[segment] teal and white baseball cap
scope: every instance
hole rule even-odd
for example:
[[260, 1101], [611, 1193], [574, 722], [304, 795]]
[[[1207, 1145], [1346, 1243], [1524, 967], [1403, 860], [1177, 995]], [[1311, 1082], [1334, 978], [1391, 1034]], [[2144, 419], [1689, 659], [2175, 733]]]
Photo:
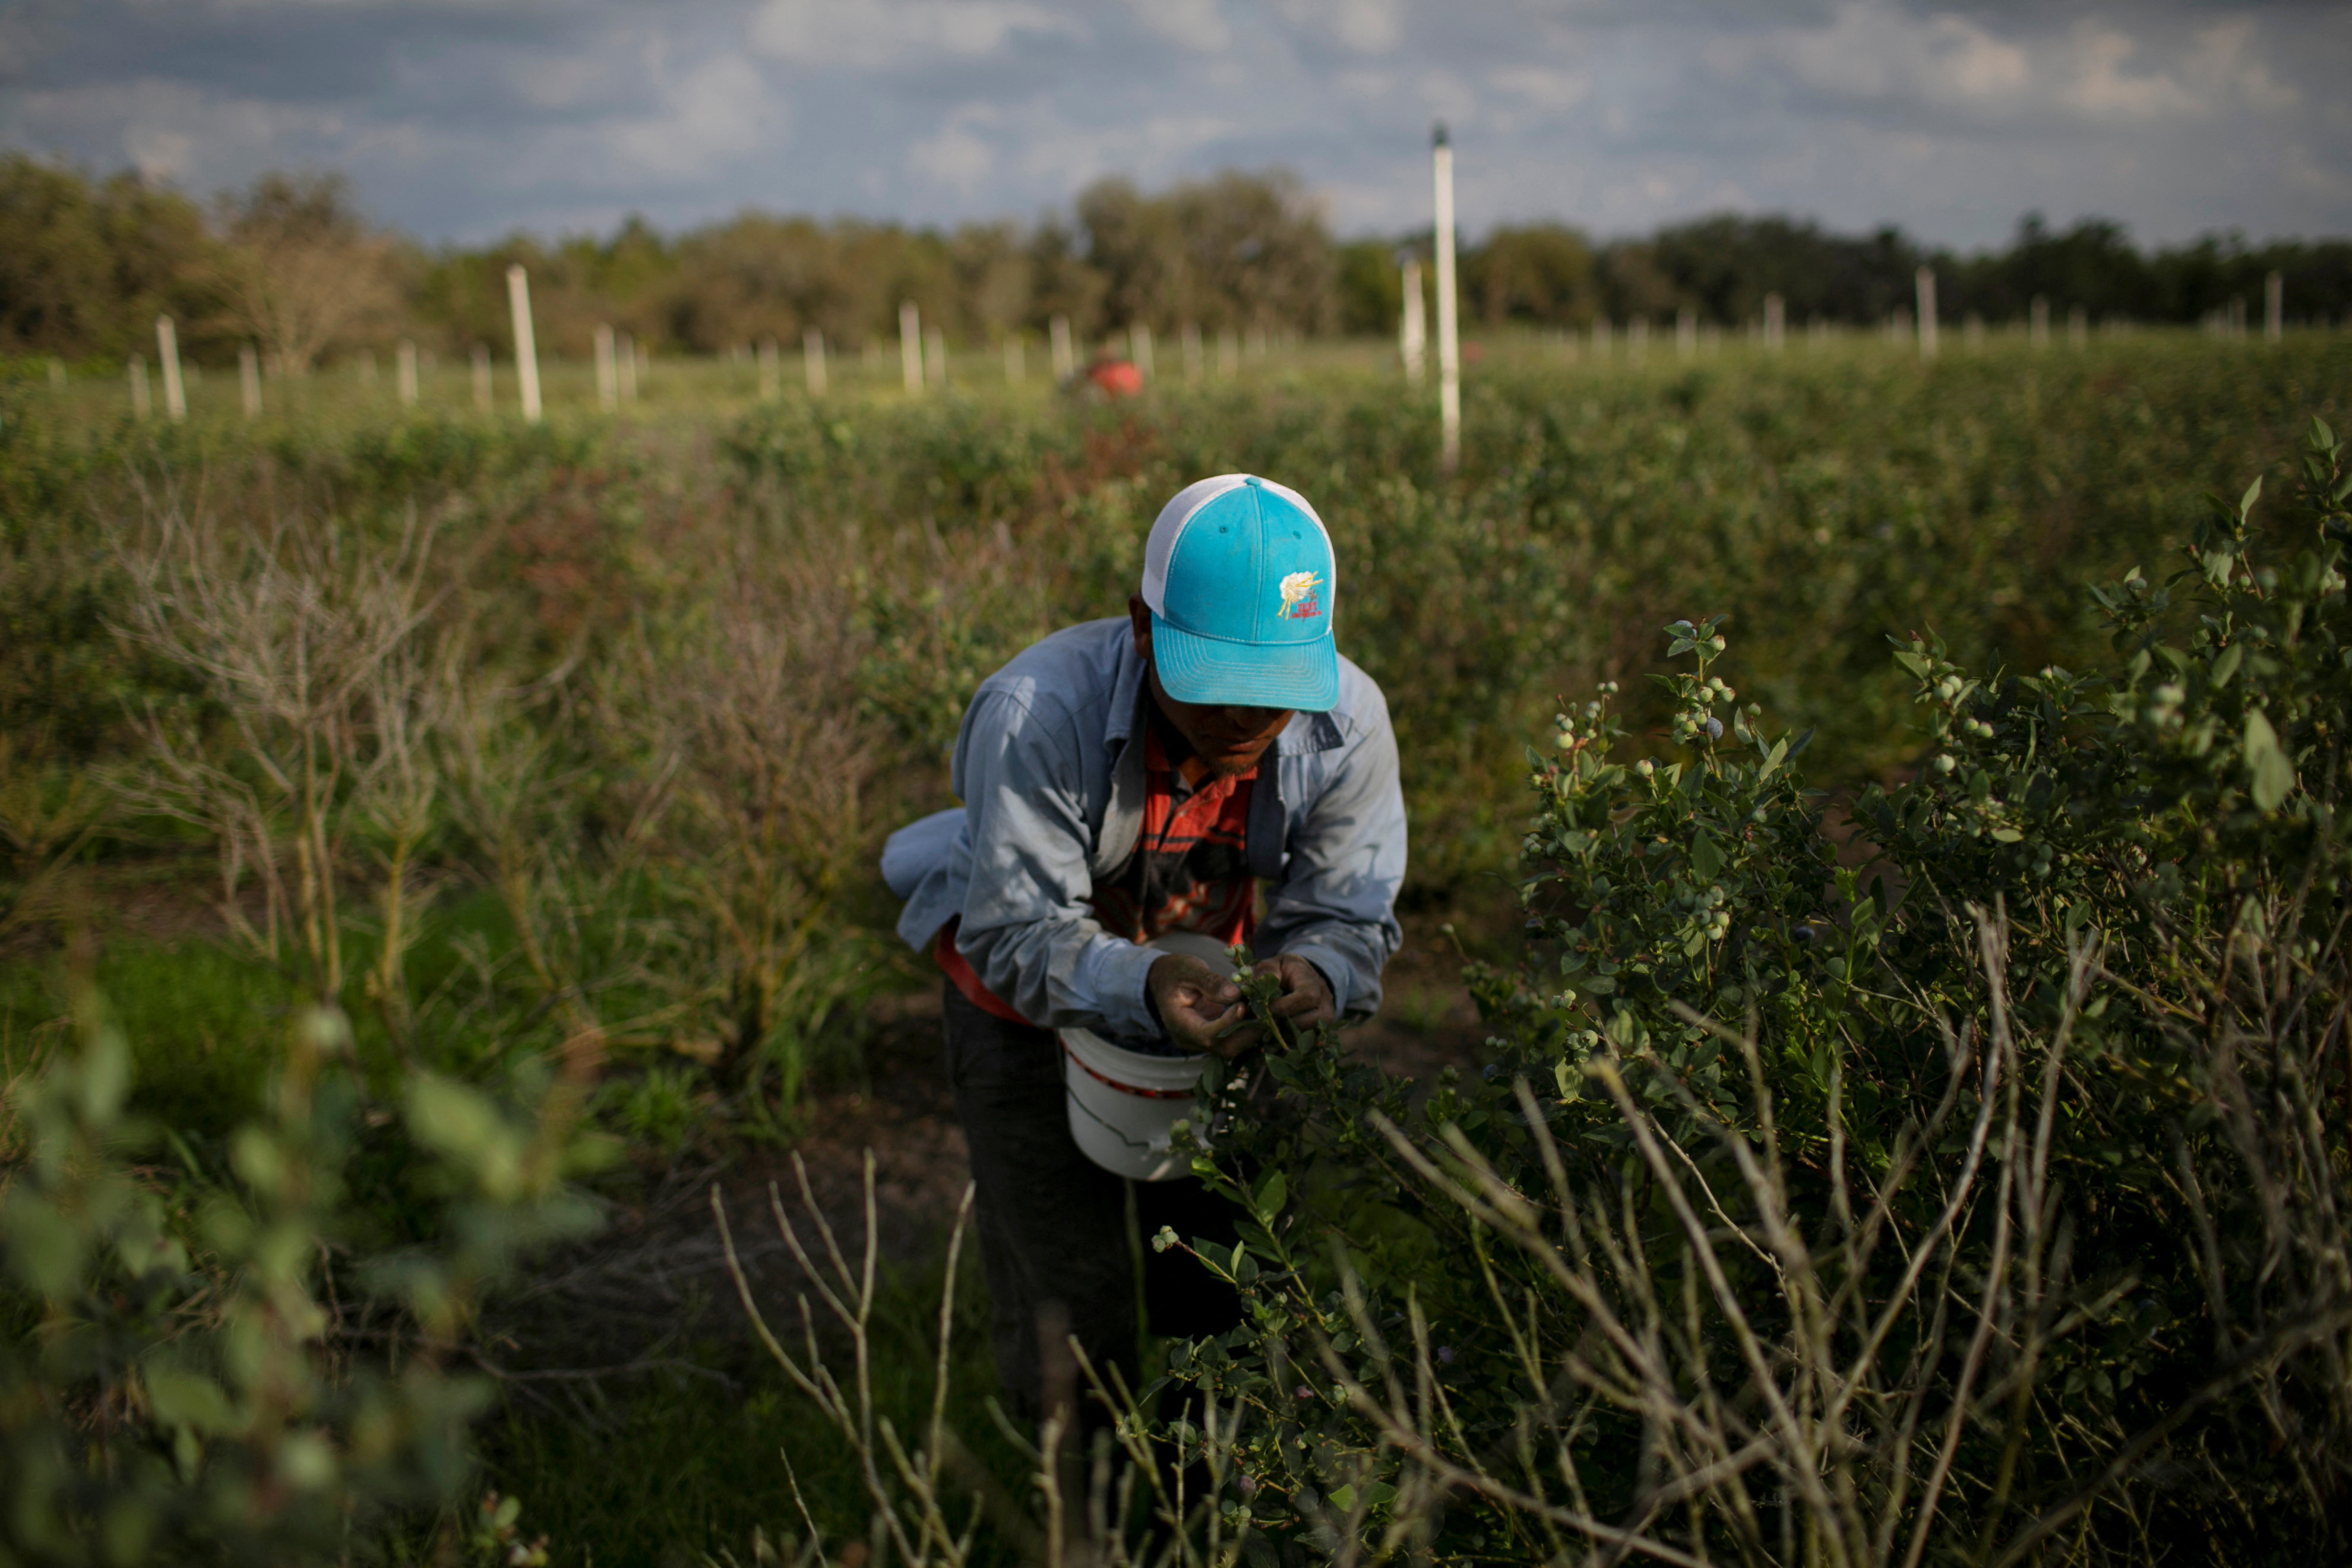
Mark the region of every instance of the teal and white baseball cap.
[[1166, 504], [1153, 525], [1147, 545], [1140, 594], [1151, 612], [1154, 663], [1168, 695], [1190, 703], [1326, 711], [1338, 700], [1338, 658], [1333, 631], [1337, 569], [1328, 532], [1311, 504], [1288, 488], [1255, 476], [1232, 473], [1195, 481]]

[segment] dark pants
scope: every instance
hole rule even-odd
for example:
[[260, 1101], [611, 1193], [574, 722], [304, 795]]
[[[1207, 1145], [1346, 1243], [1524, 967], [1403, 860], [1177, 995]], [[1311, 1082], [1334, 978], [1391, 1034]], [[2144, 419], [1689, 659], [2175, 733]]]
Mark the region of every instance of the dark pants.
[[[1088, 1427], [1107, 1419], [1066, 1354], [1066, 1336], [1074, 1336], [1106, 1382], [1116, 1365], [1131, 1391], [1138, 1387], [1138, 1259], [1128, 1224], [1129, 1182], [1089, 1162], [1069, 1134], [1060, 1044], [1050, 1031], [1004, 1021], [977, 1007], [949, 983], [944, 991], [944, 1037], [955, 1110], [967, 1139], [976, 1193], [979, 1240], [992, 1303], [992, 1346], [1009, 1410], [1034, 1422], [1052, 1406], [1074, 1400]], [[1141, 1293], [1150, 1333], [1201, 1338], [1231, 1330], [1241, 1319], [1236, 1294], [1183, 1251], [1154, 1252], [1145, 1244], [1140, 1254]], [[1167, 1225], [1185, 1240], [1234, 1241], [1233, 1207], [1192, 1178], [1131, 1184], [1139, 1235], [1146, 1240]]]

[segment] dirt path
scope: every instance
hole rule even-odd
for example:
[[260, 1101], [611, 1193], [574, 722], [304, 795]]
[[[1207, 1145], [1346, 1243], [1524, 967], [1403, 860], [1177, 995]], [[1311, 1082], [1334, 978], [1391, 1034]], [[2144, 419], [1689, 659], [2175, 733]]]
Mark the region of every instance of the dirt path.
[[[819, 1245], [800, 1197], [795, 1156], [854, 1266], [864, 1246], [864, 1167], [872, 1152], [878, 1257], [889, 1263], [919, 1267], [937, 1258], [970, 1177], [965, 1144], [952, 1112], [940, 1038], [938, 994], [929, 990], [883, 1000], [875, 1009], [863, 1084], [813, 1096], [803, 1107], [803, 1135], [787, 1146], [757, 1148], [727, 1163], [689, 1158], [650, 1180], [641, 1199], [617, 1207], [606, 1230], [592, 1242], [551, 1260], [534, 1282], [501, 1303], [495, 1321], [499, 1366], [533, 1397], [583, 1406], [602, 1377], [689, 1363], [721, 1377], [750, 1342], [708, 1198], [718, 1185], [753, 1291], [773, 1323], [798, 1321], [792, 1303], [806, 1286], [770, 1214], [772, 1182], [812, 1251]], [[1482, 1033], [1458, 979], [1459, 962], [1433, 930], [1415, 933], [1390, 969], [1385, 1016], [1350, 1031], [1352, 1047], [1390, 1071], [1426, 1079], [1444, 1065], [1474, 1063]]]

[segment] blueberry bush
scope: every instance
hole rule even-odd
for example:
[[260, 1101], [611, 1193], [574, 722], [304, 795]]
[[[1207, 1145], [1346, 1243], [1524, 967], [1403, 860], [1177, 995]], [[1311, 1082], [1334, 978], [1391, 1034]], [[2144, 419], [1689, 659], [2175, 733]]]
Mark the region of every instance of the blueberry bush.
[[1797, 776], [1802, 749], [1715, 672], [1729, 633], [1720, 616], [1672, 625], [1664, 736], [1627, 734], [1606, 685], [1528, 759], [1535, 808], [1521, 846], [1527, 956], [1475, 974], [1493, 1065], [1420, 1096], [1351, 1059], [1328, 1033], [1265, 1061], [1270, 1092], [1234, 1094], [1208, 1170], [1253, 1215], [1239, 1248], [1205, 1257], [1249, 1301], [1244, 1329], [1185, 1349], [1171, 1375], [1226, 1423], [1175, 1434], [1218, 1446], [1234, 1479], [1219, 1505], [1278, 1558], [1873, 1563], [2324, 1559], [2341, 1552], [2352, 1464], [2347, 1157], [2346, 715], [2352, 712], [2352, 628], [2342, 569], [2352, 470], [2343, 442], [2315, 419], [2264, 552], [2260, 484], [2210, 506], [2177, 571], [2096, 589], [2112, 655], [2096, 671], [1968, 669], [1927, 631], [1895, 640], [1925, 725], [1916, 776], [1832, 801]]

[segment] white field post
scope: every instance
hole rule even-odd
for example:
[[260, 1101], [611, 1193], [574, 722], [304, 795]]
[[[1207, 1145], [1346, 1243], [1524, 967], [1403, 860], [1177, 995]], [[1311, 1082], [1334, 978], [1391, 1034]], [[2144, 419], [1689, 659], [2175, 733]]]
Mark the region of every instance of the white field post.
[[1140, 375], [1147, 381], [1155, 379], [1155, 368], [1153, 355], [1153, 339], [1150, 328], [1147, 323], [1136, 322], [1129, 330], [1131, 357]]
[[2079, 305], [2070, 308], [2068, 319], [2068, 335], [2070, 347], [2079, 349], [2087, 346], [2089, 336], [2087, 308]]
[[2282, 339], [2284, 328], [2284, 280], [2282, 271], [2271, 270], [2265, 277], [2265, 337], [2274, 342]]
[[774, 337], [763, 337], [759, 342], [756, 348], [758, 397], [761, 402], [772, 401], [778, 396], [780, 389], [780, 350]]
[[1404, 374], [1411, 384], [1417, 386], [1424, 382], [1426, 370], [1426, 310], [1420, 263], [1416, 257], [1407, 256], [1400, 267], [1402, 291], [1400, 331], [1400, 354]]
[[259, 357], [254, 345], [243, 342], [238, 349], [239, 379], [242, 410], [247, 419], [257, 418], [262, 411], [262, 393]]
[[2038, 349], [2046, 348], [2050, 342], [2050, 310], [2047, 296], [2036, 294], [2031, 300], [2029, 317], [2029, 340], [2032, 347]]
[[608, 414], [617, 410], [619, 394], [618, 374], [615, 360], [614, 333], [609, 323], [599, 322], [594, 328], [593, 335], [594, 364], [600, 407]]
[[477, 410], [485, 413], [491, 412], [493, 405], [493, 381], [490, 353], [486, 344], [476, 342], [470, 352], [470, 367], [473, 398]]
[[619, 402], [633, 403], [637, 398], [639, 362], [632, 335], [625, 332], [615, 334], [616, 387]]
[[1436, 263], [1436, 299], [1443, 470], [1451, 473], [1459, 466], [1461, 441], [1460, 367], [1456, 290], [1455, 225], [1453, 154], [1446, 130], [1442, 122], [1433, 127], [1433, 170]]
[[1053, 374], [1057, 384], [1072, 376], [1076, 370], [1075, 355], [1070, 322], [1066, 314], [1056, 313], [1050, 318], [1049, 332]]
[[1764, 347], [1770, 352], [1779, 353], [1784, 345], [1786, 331], [1786, 314], [1784, 299], [1778, 291], [1767, 293], [1763, 303], [1762, 337]]
[[949, 374], [947, 347], [942, 328], [934, 323], [927, 329], [924, 335], [925, 363], [925, 378], [929, 386], [942, 389], [948, 384]]
[[1931, 267], [1922, 266], [1915, 271], [1915, 287], [1917, 318], [1917, 342], [1919, 356], [1923, 363], [1932, 363], [1937, 356], [1939, 349], [1939, 321], [1937, 306], [1936, 273]]
[[910, 395], [920, 394], [923, 384], [923, 371], [919, 311], [912, 300], [901, 302], [898, 314], [902, 381], [905, 391]]
[[134, 416], [142, 420], [147, 419], [152, 412], [151, 395], [143, 356], [134, 353], [127, 360], [127, 372]]
[[[808, 395], [813, 398], [823, 396], [827, 389], [828, 381], [825, 341], [821, 330], [813, 326], [804, 329], [803, 338], [804, 384]], [[773, 343], [772, 339], [768, 347], [772, 357]]]
[[186, 403], [173, 322], [168, 316], [161, 315], [155, 321], [166, 414], [174, 422], [184, 421], [186, 415]]
[[1007, 333], [1003, 342], [1003, 353], [1004, 379], [1007, 384], [1020, 384], [1025, 378], [1025, 335], [1017, 329]]
[[1202, 336], [1198, 323], [1189, 321], [1183, 324], [1181, 334], [1182, 351], [1187, 382], [1196, 383], [1202, 380], [1204, 373], [1204, 354]]
[[1675, 334], [1678, 357], [1685, 359], [1693, 357], [1697, 347], [1697, 323], [1696, 312], [1685, 305], [1677, 310]]
[[396, 384], [398, 401], [404, 406], [413, 406], [418, 402], [420, 395], [417, 350], [413, 341], [405, 338], [398, 341], [395, 353]]
[[506, 273], [519, 380], [520, 408], [526, 422], [537, 423], [541, 416], [541, 402], [527, 274], [521, 264], [511, 264]]

